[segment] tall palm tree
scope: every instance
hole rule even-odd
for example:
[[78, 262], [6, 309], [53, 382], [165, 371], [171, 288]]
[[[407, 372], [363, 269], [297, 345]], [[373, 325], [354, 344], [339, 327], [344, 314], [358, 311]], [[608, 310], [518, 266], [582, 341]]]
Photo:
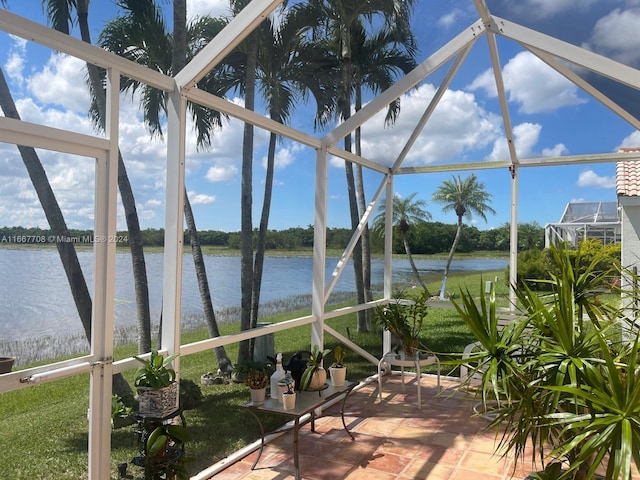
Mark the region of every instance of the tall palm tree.
[[[392, 219], [392, 224], [394, 228], [401, 236], [406, 254], [411, 267], [418, 282], [425, 291], [427, 296], [429, 296], [429, 292], [418, 271], [413, 260], [409, 243], [409, 233], [411, 227], [427, 221], [431, 219], [431, 214], [425, 210], [427, 205], [426, 201], [419, 199], [414, 201], [417, 191], [405, 198], [403, 198], [396, 194], [393, 198]], [[380, 236], [384, 238], [385, 230], [385, 215], [386, 209], [385, 202], [382, 202], [378, 208], [379, 213], [374, 220], [373, 227], [373, 231]]]
[[451, 262], [459, 242], [462, 236], [463, 226], [463, 217], [470, 219], [474, 214], [487, 221], [486, 213], [489, 212], [495, 214], [495, 212], [488, 203], [492, 195], [484, 190], [484, 184], [479, 182], [475, 174], [472, 174], [464, 179], [460, 175], [454, 176], [452, 180], [445, 180], [432, 196], [432, 201], [444, 204], [442, 210], [446, 213], [452, 211], [456, 212], [457, 220], [457, 228], [455, 237], [450, 251], [447, 260], [440, 292], [440, 298], [445, 300], [445, 288]]
[[[212, 39], [226, 24], [225, 20], [202, 16], [187, 26], [185, 0], [174, 0], [174, 35], [168, 33], [160, 8], [151, 0], [120, 0], [120, 6], [125, 13], [109, 22], [101, 33], [99, 40], [100, 46], [119, 55], [142, 64], [154, 70], [170, 75], [177, 73], [198, 51], [204, 44]], [[215, 337], [220, 335], [212, 303], [205, 265], [194, 216], [185, 185], [184, 190], [184, 211], [204, 315], [210, 335]], [[123, 91], [134, 91], [140, 89], [145, 122], [152, 135], [162, 135], [161, 119], [166, 112], [166, 97], [163, 92], [129, 79], [124, 79], [120, 86]], [[189, 107], [195, 122], [199, 147], [206, 147], [210, 142], [210, 133], [214, 127], [222, 127], [222, 118], [219, 113], [190, 103]], [[219, 369], [229, 374], [233, 366], [223, 346], [214, 348]], [[229, 87], [218, 83], [210, 75], [201, 82], [200, 87], [218, 94]]]
[[[34, 148], [18, 145], [18, 149], [40, 202], [50, 227], [51, 233], [58, 238], [70, 237], [69, 230], [46, 173]], [[71, 291], [87, 339], [91, 341], [91, 329], [92, 301], [82, 269], [73, 242], [55, 242]], [[0, 69], [0, 107], [6, 117], [20, 120], [20, 116], [1, 68]]]
[[[268, 18], [258, 32], [257, 78], [258, 82], [258, 89], [268, 108], [270, 119], [284, 124], [289, 120], [294, 106], [300, 100], [305, 100], [311, 92], [316, 102], [316, 124], [320, 125], [327, 121], [333, 108], [334, 93], [333, 86], [334, 65], [331, 58], [327, 56], [326, 51], [317, 47], [314, 43], [304, 42], [303, 33], [308, 26], [304, 9], [290, 9], [275, 25], [272, 18]], [[259, 227], [257, 234], [253, 272], [251, 319], [251, 329], [257, 326], [261, 286], [273, 184], [276, 147], [278, 135], [271, 132], [268, 148], [264, 196]]]
[[[151, 350], [150, 310], [147, 278], [141, 231], [133, 192], [120, 150], [118, 156], [118, 185], [128, 230], [128, 237], [132, 260], [132, 264], [136, 297], [138, 334], [138, 353], [144, 353]], [[70, 27], [73, 23], [72, 10], [76, 10], [78, 24], [82, 40], [87, 43], [92, 44], [89, 27], [88, 18], [89, 0], [43, 0], [43, 4], [46, 8], [48, 20], [52, 27], [69, 35]], [[106, 115], [106, 96], [99, 68], [90, 63], [86, 63], [89, 80], [89, 85], [95, 100], [96, 113], [94, 117], [99, 127], [104, 130]]]
[[[341, 90], [338, 96], [338, 103], [341, 117], [345, 122], [351, 115], [351, 101], [353, 89], [353, 72], [354, 52], [352, 42], [354, 36], [352, 31], [366, 21], [371, 24], [381, 21], [383, 25], [392, 26], [399, 32], [409, 31], [409, 16], [414, 0], [309, 0], [309, 4], [317, 10], [316, 17], [318, 22], [316, 26], [318, 38], [330, 38], [335, 48], [334, 52], [339, 63], [341, 72], [339, 78]], [[360, 220], [353, 166], [351, 162], [345, 160], [345, 170], [352, 230], [355, 232]], [[353, 260], [358, 303], [364, 303], [364, 286], [361, 242], [358, 242], [353, 251]], [[367, 321], [365, 313], [361, 310], [358, 314], [358, 328], [366, 330]], [[344, 138], [344, 150], [352, 152], [352, 139], [350, 134]]]
[[[369, 37], [361, 24], [360, 28], [354, 27], [352, 44], [354, 49], [353, 78], [355, 101], [354, 107], [356, 112], [362, 108], [362, 97], [364, 87], [375, 94], [392, 86], [396, 78], [411, 71], [416, 65], [413, 33], [409, 31], [406, 38], [402, 38], [402, 32], [396, 32], [391, 28], [383, 28]], [[364, 228], [361, 237], [363, 264], [362, 268], [364, 295], [364, 302], [372, 301], [371, 282], [371, 253], [368, 223]], [[363, 170], [361, 165], [357, 164], [355, 176], [358, 205], [360, 212], [364, 212], [366, 208], [366, 199], [364, 189]], [[385, 121], [387, 125], [392, 124], [396, 119], [400, 109], [400, 100], [396, 99], [388, 107]], [[361, 126], [355, 130], [355, 152], [359, 157], [362, 153], [361, 144]], [[370, 324], [370, 311], [366, 310], [366, 324]]]

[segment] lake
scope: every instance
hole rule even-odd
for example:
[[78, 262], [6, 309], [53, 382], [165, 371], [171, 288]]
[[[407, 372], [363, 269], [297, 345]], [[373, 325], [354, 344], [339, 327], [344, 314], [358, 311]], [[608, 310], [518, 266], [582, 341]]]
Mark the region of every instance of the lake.
[[[57, 250], [0, 249], [0, 275], [3, 285], [0, 295], [0, 341], [13, 341], [42, 337], [79, 334], [83, 332]], [[311, 301], [304, 297], [311, 295], [312, 257], [266, 257], [260, 301], [265, 305], [261, 315], [269, 315], [272, 311], [300, 305], [309, 306]], [[204, 255], [214, 308], [221, 322], [237, 320], [240, 304], [240, 256]], [[135, 326], [135, 297], [131, 272], [131, 258], [129, 252], [118, 252], [116, 268], [116, 327]], [[182, 309], [183, 325], [203, 325], [202, 308], [191, 254], [185, 254], [183, 258], [183, 300]], [[145, 257], [148, 276], [152, 321], [157, 322], [161, 312], [163, 253], [147, 253]], [[509, 259], [474, 259], [453, 257], [452, 271], [476, 271], [505, 269]], [[412, 283], [412, 274], [407, 260], [393, 260], [394, 282]], [[351, 292], [355, 291], [353, 267], [348, 265], [334, 290], [338, 292]], [[80, 251], [78, 255], [91, 292], [93, 275], [93, 256], [91, 251]], [[446, 260], [416, 260], [417, 269], [426, 273], [443, 272]], [[372, 284], [381, 286], [383, 275], [383, 259], [373, 259], [372, 264]], [[328, 258], [326, 274], [328, 279], [337, 262], [338, 258]]]

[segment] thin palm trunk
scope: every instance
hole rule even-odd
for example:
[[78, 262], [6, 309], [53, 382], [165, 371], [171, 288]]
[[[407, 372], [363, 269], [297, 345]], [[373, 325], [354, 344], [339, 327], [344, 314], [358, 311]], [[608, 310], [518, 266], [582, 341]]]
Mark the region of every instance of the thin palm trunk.
[[[39, 199], [53, 235], [57, 238], [70, 236], [65, 220], [50, 184], [35, 149], [23, 146], [18, 146], [21, 155]], [[91, 342], [92, 328], [92, 299], [81, 268], [73, 242], [56, 242], [57, 248], [86, 337], [89, 343]], [[0, 105], [6, 117], [21, 120], [16, 108], [3, 72], [0, 67]], [[131, 395], [131, 389], [121, 373], [114, 374], [112, 384], [113, 392], [124, 398]]]
[[[184, 213], [187, 226], [194, 263], [194, 267], [198, 283], [198, 287], [203, 307], [203, 311], [210, 337], [219, 337], [220, 333], [212, 303], [205, 264], [195, 220], [189, 199], [187, 190], [185, 185], [184, 192]], [[173, 38], [172, 71], [177, 73], [184, 67], [186, 60], [186, 0], [173, 0]], [[230, 374], [233, 366], [223, 346], [213, 348], [219, 369], [226, 374]]]
[[[262, 276], [266, 246], [266, 240], [272, 195], [274, 171], [275, 155], [277, 135], [271, 132], [268, 150], [264, 197], [261, 218], [257, 238], [254, 265], [254, 270], [251, 318], [251, 322], [252, 328], [257, 327]], [[278, 118], [272, 111], [271, 118]]]
[[[243, 138], [241, 194], [241, 323], [241, 330], [247, 330], [251, 328], [251, 316], [253, 281], [253, 241], [252, 212], [252, 179], [253, 157], [253, 125], [245, 122]], [[255, 91], [258, 45], [257, 44], [257, 36], [254, 31], [249, 37], [247, 43], [250, 47], [247, 57], [245, 84], [245, 108], [252, 111], [255, 107]], [[254, 353], [252, 349], [254, 342], [245, 340], [240, 343], [238, 353], [238, 364], [251, 359]]]
[[[142, 240], [142, 236], [133, 193], [121, 152], [118, 151], [118, 185], [128, 230], [128, 237], [131, 254], [135, 289], [138, 332], [138, 353], [145, 353], [151, 350], [151, 336], [148, 286], [145, 261]], [[106, 99], [98, 69], [95, 65], [88, 63], [86, 65], [92, 90], [93, 90], [101, 123], [104, 129], [106, 114]], [[82, 40], [91, 45], [90, 31], [89, 33], [87, 2], [81, 0], [78, 4], [78, 22]]]
[[[349, 203], [352, 232], [356, 232], [360, 219], [357, 201], [355, 181], [352, 162], [345, 161], [345, 169]], [[342, 69], [343, 95], [342, 117], [345, 122], [350, 117], [350, 101], [351, 81], [352, 75], [350, 53], [346, 53], [343, 57]], [[355, 281], [357, 300], [358, 304], [363, 304], [365, 299], [364, 292], [362, 250], [362, 244], [360, 239], [355, 245], [352, 256], [353, 260]], [[367, 318], [363, 311], [359, 311], [357, 315], [358, 319], [358, 332], [364, 332], [368, 331]], [[351, 135], [349, 134], [344, 139], [344, 147], [346, 151], [351, 152]]]
[[[51, 233], [57, 238], [70, 236], [65, 220], [54, 193], [48, 180], [47, 175], [34, 148], [17, 145], [21, 156], [51, 229]], [[92, 300], [75, 249], [73, 242], [55, 242], [66, 275], [77, 310], [87, 338], [90, 342], [91, 333]], [[21, 118], [17, 110], [3, 72], [0, 67], [0, 106], [6, 117], [20, 120]]]
[[423, 281], [415, 264], [411, 252], [407, 233], [403, 231], [401, 234], [405, 251], [406, 254], [411, 267], [418, 282], [428, 295], [430, 294], [426, 285]]
[[440, 299], [444, 300], [446, 298], [445, 289], [451, 263], [461, 237], [462, 233], [463, 224], [462, 220], [462, 216], [458, 216], [458, 222], [456, 234], [450, 251], [447, 260], [444, 273], [440, 291]]
[[[220, 333], [213, 308], [204, 260], [195, 221], [185, 187], [184, 198], [184, 213], [190, 238], [190, 242], [199, 291], [203, 307], [204, 316], [207, 324], [210, 337], [219, 337]], [[224, 347], [214, 347], [218, 367], [224, 374], [230, 374], [233, 366], [225, 351]]]
[[[370, 232], [368, 222], [364, 227], [361, 237], [362, 253], [362, 269], [364, 302], [369, 302], [373, 300], [371, 289], [371, 261]], [[359, 210], [364, 213], [366, 210], [366, 199], [364, 191], [363, 171], [362, 166], [358, 164], [356, 167], [356, 188]], [[355, 132], [355, 147], [357, 156], [361, 156], [361, 129], [359, 126]], [[356, 97], [355, 108], [356, 112], [360, 110], [362, 102], [361, 97], [361, 89], [358, 87], [356, 91]], [[365, 310], [364, 313], [366, 317], [365, 320], [367, 328], [366, 331], [369, 331], [371, 326], [371, 310]]]

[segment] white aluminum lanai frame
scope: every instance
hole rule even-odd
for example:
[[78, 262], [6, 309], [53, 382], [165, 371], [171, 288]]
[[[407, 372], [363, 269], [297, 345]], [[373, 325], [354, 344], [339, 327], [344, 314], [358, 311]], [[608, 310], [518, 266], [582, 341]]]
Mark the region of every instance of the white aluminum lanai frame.
[[[0, 30], [98, 65], [107, 71], [107, 125], [105, 137], [88, 136], [21, 121], [0, 117], [0, 141], [79, 155], [96, 161], [95, 235], [106, 235], [116, 233], [117, 161], [118, 144], [119, 80], [122, 74], [168, 92], [165, 238], [162, 351], [184, 355], [305, 324], [312, 324], [312, 344], [322, 344], [325, 331], [348, 342], [324, 324], [324, 320], [371, 307], [391, 297], [391, 260], [393, 179], [395, 175], [499, 168], [511, 174], [511, 216], [510, 279], [515, 280], [518, 176], [519, 168], [536, 166], [599, 163], [640, 159], [640, 153], [587, 155], [553, 158], [519, 159], [516, 152], [496, 43], [497, 36], [515, 41], [598, 100], [634, 127], [640, 130], [639, 120], [567, 67], [566, 61], [640, 91], [640, 71], [589, 51], [492, 15], [483, 0], [473, 0], [479, 19], [434, 53], [408, 74], [323, 138], [319, 139], [198, 89], [195, 84], [277, 6], [282, 0], [253, 0], [222, 33], [173, 78], [155, 72], [4, 10], [0, 10]], [[314, 266], [311, 315], [255, 330], [187, 345], [180, 345], [180, 330], [183, 224], [183, 196], [187, 100], [211, 108], [316, 149]], [[403, 168], [402, 163], [475, 42], [481, 38], [487, 39], [509, 151], [509, 159], [497, 162], [457, 164]], [[94, 248], [93, 335], [90, 355], [64, 362], [6, 374], [0, 378], [0, 393], [85, 372], [91, 374], [88, 479], [107, 480], [110, 476], [111, 375], [136, 367], [134, 358], [113, 363], [114, 286], [115, 280], [115, 243], [97, 243]], [[424, 80], [451, 59], [455, 59], [426, 111], [391, 168], [343, 150], [335, 145], [400, 96]], [[328, 158], [330, 154], [382, 173], [384, 177], [327, 285], [324, 273], [325, 257]], [[383, 300], [326, 313], [325, 304], [376, 204], [384, 194], [386, 198], [386, 224]], [[354, 346], [358, 352], [370, 359], [370, 355]], [[175, 366], [179, 372], [179, 356]]]

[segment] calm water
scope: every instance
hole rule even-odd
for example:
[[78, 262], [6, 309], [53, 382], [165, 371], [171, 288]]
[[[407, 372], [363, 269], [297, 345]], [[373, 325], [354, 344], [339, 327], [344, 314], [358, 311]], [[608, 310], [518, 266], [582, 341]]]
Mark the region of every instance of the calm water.
[[[22, 250], [0, 249], [0, 276], [3, 280], [0, 292], [0, 340], [17, 340], [49, 336], [67, 335], [83, 332], [57, 251], [53, 250]], [[288, 301], [292, 296], [311, 295], [312, 263], [311, 257], [267, 257], [265, 261], [261, 302]], [[220, 256], [206, 255], [205, 260], [215, 312], [240, 307], [240, 258], [236, 256]], [[135, 325], [135, 300], [131, 270], [130, 254], [124, 252], [117, 254], [116, 279], [116, 326]], [[198, 319], [202, 312], [192, 257], [186, 253], [183, 259], [183, 319]], [[150, 253], [146, 256], [152, 319], [157, 322], [161, 308], [163, 253]], [[451, 270], [498, 270], [506, 267], [508, 259], [454, 259]], [[396, 260], [394, 264], [394, 282], [411, 282], [410, 266], [406, 260]], [[353, 266], [347, 266], [335, 290], [345, 292], [354, 292]], [[79, 257], [91, 292], [93, 276], [92, 252], [79, 252]], [[445, 260], [415, 261], [419, 270], [426, 272], [444, 271]], [[383, 260], [374, 260], [372, 266], [372, 283], [381, 285], [383, 276]], [[327, 259], [327, 280], [335, 266], [337, 259]]]

